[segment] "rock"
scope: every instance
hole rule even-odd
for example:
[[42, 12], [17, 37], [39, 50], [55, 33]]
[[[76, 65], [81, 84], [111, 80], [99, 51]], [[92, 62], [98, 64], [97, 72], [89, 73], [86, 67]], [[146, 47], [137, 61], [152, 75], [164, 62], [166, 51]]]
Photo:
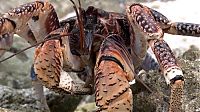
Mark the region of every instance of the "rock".
[[[167, 112], [169, 107], [169, 102], [170, 88], [167, 84], [166, 86], [165, 80], [161, 73], [160, 72], [156, 70], [157, 71], [151, 71], [149, 72], [145, 75], [141, 77], [141, 79], [145, 79], [144, 82], [152, 89], [153, 93], [149, 93], [148, 91], [144, 91], [144, 87], [140, 84], [136, 84], [132, 86], [134, 95], [134, 111], [137, 112], [162, 112]], [[184, 88], [183, 103], [183, 108], [185, 112], [199, 112], [200, 108], [200, 61], [195, 61], [193, 57], [192, 60], [194, 61], [187, 60], [180, 58], [179, 57], [178, 61], [183, 71], [185, 80]], [[186, 51], [182, 57], [184, 57], [187, 59], [191, 59], [191, 54]], [[200, 52], [195, 49], [190, 49], [189, 51], [193, 53], [193, 55], [197, 56]]]
[[81, 104], [83, 105], [78, 106], [76, 110], [74, 111], [77, 112], [95, 112], [95, 111], [97, 108], [95, 104], [95, 102], [90, 102], [92, 103]]
[[14, 110], [7, 109], [3, 108], [0, 107], [0, 112], [14, 112]]
[[189, 49], [184, 53], [182, 57], [184, 57], [182, 58], [188, 60], [192, 61], [199, 60], [200, 58], [200, 49], [197, 47], [193, 45], [191, 45]]
[[[41, 110], [39, 110], [39, 100], [38, 102], [33, 94], [33, 90], [31, 89], [14, 89], [7, 86], [4, 86], [0, 85], [0, 108], [1, 106], [0, 111], [1, 112], [2, 109], [2, 111], [7, 112], [7, 109], [9, 109], [9, 111], [8, 112], [12, 112], [12, 110], [16, 110], [13, 112], [41, 112]], [[82, 96], [78, 96], [62, 95], [58, 94], [48, 90], [49, 89], [45, 89], [45, 96], [46, 94], [48, 104], [51, 110], [51, 112], [65, 112], [65, 111], [69, 112], [73, 112], [77, 107], [77, 106], [82, 98]]]
[[0, 98], [1, 98], [0, 100], [1, 104], [0, 102], [0, 107], [2, 107], [8, 109], [14, 110], [20, 112], [18, 111], [23, 111], [23, 112], [27, 111], [34, 112], [39, 112], [39, 111], [36, 105], [36, 101], [31, 93], [32, 93], [32, 90], [30, 89], [23, 89], [19, 90], [13, 89], [9, 87], [5, 86], [0, 86]]
[[[30, 74], [30, 69], [33, 62], [33, 60], [34, 48], [32, 48], [19, 55], [9, 59], [10, 60], [3, 61], [5, 62], [0, 63], [0, 84], [16, 88], [29, 88], [31, 87]], [[14, 36], [14, 42], [12, 47], [18, 49], [22, 49], [27, 47], [30, 46], [26, 41], [18, 36]], [[8, 52], [6, 52], [0, 59], [1, 60], [13, 54], [14, 53]], [[24, 55], [26, 55], [27, 56], [25, 60]], [[19, 58], [20, 56], [20, 60]]]

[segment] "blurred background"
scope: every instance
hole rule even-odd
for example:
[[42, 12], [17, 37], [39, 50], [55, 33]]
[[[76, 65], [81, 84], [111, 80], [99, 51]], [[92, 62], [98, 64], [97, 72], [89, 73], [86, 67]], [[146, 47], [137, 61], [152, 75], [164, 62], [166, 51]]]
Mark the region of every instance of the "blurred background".
[[[18, 100], [18, 98], [10, 98], [15, 96], [15, 94], [27, 94], [28, 97], [32, 92], [31, 88], [30, 73], [29, 75], [31, 65], [33, 61], [34, 51], [34, 47], [33, 49], [28, 50], [21, 54], [12, 58], [7, 61], [0, 64], [0, 85], [7, 86], [5, 87], [10, 87], [9, 90], [0, 90], [0, 107], [8, 108], [16, 110], [22, 110], [28, 105], [27, 102], [23, 104], [23, 100]], [[101, 8], [107, 11], [111, 11], [123, 13], [125, 12], [126, 5], [137, 2], [148, 6], [160, 12], [173, 21], [182, 22], [190, 22], [200, 24], [200, 12], [199, 10], [200, 0], [81, 0], [83, 7], [86, 8], [91, 5], [96, 7]], [[177, 58], [182, 55], [187, 51], [191, 48], [199, 50], [200, 46], [200, 38], [185, 36], [179, 36], [175, 35], [165, 34], [164, 38], [172, 48]], [[71, 2], [68, 0], [47, 0], [52, 3], [60, 19], [64, 19], [74, 15], [74, 11]], [[0, 0], [0, 15], [12, 8], [28, 2], [35, 1], [33, 0]], [[25, 40], [15, 35], [14, 40], [13, 46], [12, 46], [15, 50], [19, 50], [24, 48], [30, 46]], [[58, 97], [60, 98], [60, 96], [54, 97], [56, 94], [51, 92], [46, 89], [46, 92], [49, 104], [53, 105], [55, 103], [51, 103]], [[191, 105], [195, 105], [191, 112], [200, 112], [200, 104], [192, 103]], [[194, 98], [199, 98], [196, 100], [199, 100], [200, 89], [199, 85], [195, 85], [196, 89], [195, 90], [199, 96]], [[82, 104], [85, 104], [81, 97], [74, 99], [77, 101], [76, 105], [78, 105], [80, 100], [82, 101]], [[14, 53], [10, 52], [6, 52], [4, 56], [0, 58], [2, 59]], [[200, 76], [197, 76], [194, 82], [200, 82]], [[195, 70], [200, 71], [198, 63]], [[34, 102], [32, 106], [33, 111], [35, 111]], [[183, 107], [186, 109], [191, 110], [187, 104], [187, 107]], [[81, 109], [81, 112], [88, 112], [87, 108], [85, 111]], [[22, 92], [20, 90], [23, 89], [28, 89]], [[5, 94], [12, 95], [5, 97]], [[14, 92], [12, 92], [17, 90], [21, 92]], [[13, 100], [14, 101], [9, 101], [9, 98]], [[69, 103], [69, 99], [65, 100]], [[168, 104], [164, 104], [163, 108]], [[89, 99], [84, 97], [84, 100]], [[189, 100], [191, 99], [186, 99], [185, 102]], [[16, 101], [19, 103], [15, 105]], [[68, 111], [74, 111], [73, 109]], [[161, 110], [155, 110], [158, 112]], [[94, 106], [94, 103], [91, 104]], [[54, 96], [50, 96], [53, 94]], [[25, 97], [28, 99], [30, 98]], [[20, 109], [17, 108], [20, 107]]]

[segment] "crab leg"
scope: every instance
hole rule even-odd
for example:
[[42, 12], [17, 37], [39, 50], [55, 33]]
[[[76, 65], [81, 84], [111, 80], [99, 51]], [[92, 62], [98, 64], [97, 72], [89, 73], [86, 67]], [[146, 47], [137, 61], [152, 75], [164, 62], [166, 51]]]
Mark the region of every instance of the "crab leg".
[[184, 84], [183, 77], [183, 73], [181, 69], [177, 63], [176, 59], [167, 43], [163, 40], [152, 40], [150, 43], [152, 49], [160, 65], [161, 69], [164, 74], [164, 76], [168, 85], [169, 83], [171, 86], [170, 106], [169, 111], [172, 112], [181, 112], [182, 110], [181, 105], [182, 107], [182, 103], [183, 87], [183, 82]]
[[179, 22], [173, 22], [169, 20], [168, 19], [168, 18], [164, 16], [164, 15], [159, 12], [149, 8], [151, 11], [152, 15], [153, 15], [155, 20], [161, 27], [165, 33], [167, 33], [177, 35], [191, 36], [200, 37], [200, 24], [189, 23]]
[[19, 33], [20, 35], [24, 30], [28, 35], [30, 34], [30, 30], [28, 30], [27, 29], [27, 23], [29, 28], [30, 29], [34, 35], [37, 41], [37, 42], [43, 40], [44, 37], [52, 31], [58, 28], [59, 28], [59, 21], [57, 17], [57, 15], [53, 7], [49, 2], [36, 1], [34, 2], [33, 2], [22, 5], [19, 7], [13, 9], [4, 14], [3, 17], [0, 18], [0, 34], [11, 33], [13, 32], [17, 34]]
[[[163, 29], [162, 31], [163, 26], [159, 27], [161, 26], [155, 21], [154, 16], [152, 16], [152, 14], [151, 10], [147, 7], [140, 4], [134, 4], [129, 7], [128, 6], [127, 12], [128, 18], [133, 28], [134, 33], [141, 32], [141, 33], [137, 34], [141, 36], [141, 39], [146, 40], [147, 44], [151, 47], [154, 53], [155, 54], [161, 69], [163, 71], [167, 84], [171, 84], [171, 93], [170, 106], [169, 111], [177, 112], [181, 112], [182, 105], [181, 101], [183, 92], [183, 75], [182, 71], [178, 65], [174, 56], [170, 48], [167, 43], [163, 40]], [[136, 41], [135, 44], [137, 44]], [[143, 43], [145, 42], [144, 40]]]
[[134, 70], [131, 59], [130, 60], [130, 55], [125, 47], [125, 45], [121, 37], [117, 36], [119, 35], [112, 35], [108, 36], [103, 42], [100, 48], [100, 51], [96, 62], [95, 71], [95, 87], [96, 105], [101, 108], [99, 108], [99, 111], [107, 111], [112, 112], [116, 111], [123, 112], [128, 112], [132, 111], [132, 102], [133, 104], [132, 97], [132, 93], [130, 88], [129, 81], [132, 81], [135, 75]]
[[[3, 35], [9, 33], [9, 34], [13, 34], [13, 33], [17, 34], [26, 40], [32, 45], [42, 40], [47, 34], [56, 29], [60, 26], [59, 25], [58, 19], [53, 7], [50, 3], [46, 2], [35, 1], [35, 2], [25, 4], [11, 10], [4, 14], [3, 17], [0, 18], [0, 35]], [[37, 79], [33, 81], [33, 87], [35, 90], [36, 97], [37, 96], [39, 96], [41, 103], [41, 107], [46, 110], [50, 110], [49, 109], [47, 105], [45, 97], [44, 98], [43, 88], [39, 80], [38, 81]]]
[[25, 24], [27, 25], [23, 25], [25, 26], [19, 30], [16, 31], [16, 34], [25, 39], [29, 44], [33, 45], [37, 43], [37, 41], [33, 33], [28, 24]]

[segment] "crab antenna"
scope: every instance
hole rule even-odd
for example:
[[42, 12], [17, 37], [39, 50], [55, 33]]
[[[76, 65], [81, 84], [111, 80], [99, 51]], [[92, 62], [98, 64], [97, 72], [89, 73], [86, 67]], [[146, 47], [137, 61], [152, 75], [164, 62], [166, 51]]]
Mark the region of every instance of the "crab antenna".
[[4, 51], [9, 51], [9, 49], [4, 48], [0, 48], [0, 52], [1, 50]]
[[[4, 59], [0, 60], [0, 64], [1, 63], [15, 56], [16, 55], [17, 55], [29, 49], [39, 45], [49, 40], [58, 39], [59, 39], [64, 36], [67, 36], [72, 35], [70, 33], [68, 34], [63, 33], [62, 35], [56, 35], [58, 34], [53, 35], [51, 34], [49, 35], [42, 41], [30, 46], [23, 49], [18, 52], [14, 53], [14, 54], [9, 56]], [[0, 49], [0, 50], [4, 50], [5, 49]]]
[[79, 12], [78, 9], [76, 6], [75, 2], [72, 0], [70, 0], [74, 6], [73, 7], [77, 16], [78, 24], [80, 31], [80, 48], [82, 52], [83, 48], [84, 36], [84, 31], [83, 24], [82, 15], [81, 12], [82, 14], [81, 4], [80, 0], [78, 0], [79, 4]]
[[80, 0], [78, 0], [79, 4], [80, 9], [81, 8], [81, 4]]
[[70, 0], [74, 6], [75, 6], [75, 2], [72, 0]]
[[80, 35], [81, 41], [80, 39], [81, 43], [83, 49], [84, 46], [84, 41], [85, 37], [84, 32], [83, 19], [82, 13], [82, 9], [80, 0], [78, 0], [79, 4], [79, 15], [80, 23], [79, 21], [80, 29]]

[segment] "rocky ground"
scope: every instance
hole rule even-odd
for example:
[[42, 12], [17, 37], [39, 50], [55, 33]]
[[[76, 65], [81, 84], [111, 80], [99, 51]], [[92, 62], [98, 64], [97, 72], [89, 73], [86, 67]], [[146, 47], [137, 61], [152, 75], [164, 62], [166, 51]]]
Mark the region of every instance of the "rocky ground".
[[[29, 73], [31, 64], [33, 60], [33, 55], [34, 49], [30, 49], [23, 54], [21, 54], [3, 63], [0, 63], [0, 112], [40, 112], [38, 105], [39, 103], [33, 95], [33, 91], [31, 85]], [[183, 69], [185, 80], [183, 103], [183, 107], [186, 112], [200, 112], [200, 50], [199, 52], [200, 44], [200, 39], [185, 37], [176, 38], [179, 36], [166, 35], [165, 38], [173, 49], [178, 59], [180, 64]], [[155, 92], [149, 93], [143, 90], [141, 86], [137, 84], [131, 86], [134, 91], [134, 112], [166, 112], [168, 107], [169, 95], [170, 91], [169, 86], [166, 85], [164, 78], [160, 75], [159, 71], [150, 71], [145, 75], [141, 77], [147, 85]], [[86, 112], [95, 110], [94, 100], [93, 96], [78, 96], [60, 95], [51, 91], [45, 88], [45, 93], [47, 97], [47, 100], [52, 112]], [[198, 3], [194, 3], [199, 0], [192, 0], [188, 3], [187, 0], [178, 0], [176, 1], [171, 1], [163, 3], [158, 2], [144, 3], [149, 6], [155, 8], [176, 21], [186, 21], [200, 23], [197, 19], [200, 12], [194, 9]], [[97, 0], [94, 2], [91, 0], [86, 0], [83, 5], [85, 7], [89, 5], [94, 5], [105, 9], [119, 12], [123, 12], [123, 4], [119, 4], [121, 0]], [[66, 16], [66, 13], [72, 12], [71, 3], [66, 0], [48, 0], [52, 2], [56, 9], [59, 13], [59, 17], [62, 18]], [[4, 12], [10, 8], [18, 5], [26, 1], [22, 0], [2, 0], [0, 3], [0, 13]], [[24, 40], [19, 37], [15, 36], [14, 41], [13, 47], [20, 49], [24, 48], [29, 46]], [[5, 58], [13, 53], [7, 53], [1, 58]], [[185, 6], [191, 6], [190, 5], [195, 7], [191, 7], [186, 10]], [[125, 0], [128, 4], [132, 0]], [[116, 4], [116, 7], [113, 7], [113, 4]], [[26, 2], [32, 1], [34, 0], [28, 0]], [[181, 11], [178, 14], [177, 10]], [[196, 46], [190, 46], [195, 44]], [[121, 3], [125, 1], [122, 0]], [[176, 15], [180, 14], [180, 16]], [[191, 47], [189, 50], [189, 46]]]

